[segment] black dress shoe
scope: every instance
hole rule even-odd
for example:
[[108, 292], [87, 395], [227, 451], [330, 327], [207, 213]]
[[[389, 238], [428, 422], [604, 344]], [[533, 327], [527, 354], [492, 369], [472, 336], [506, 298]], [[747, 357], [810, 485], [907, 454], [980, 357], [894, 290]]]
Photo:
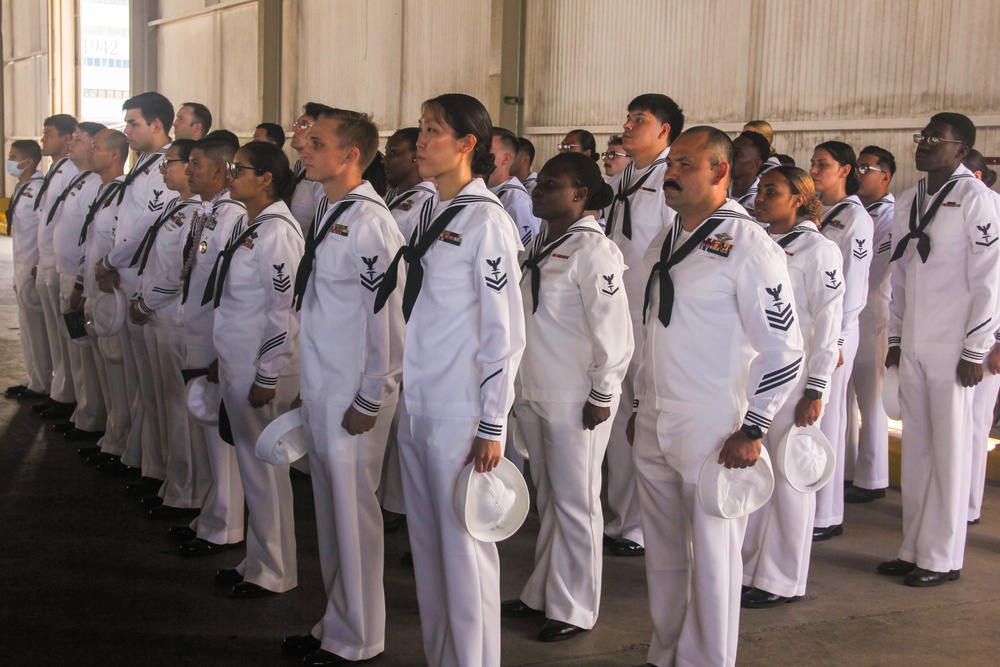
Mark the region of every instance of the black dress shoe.
[[385, 534], [390, 534], [395, 532], [406, 523], [406, 514], [398, 514], [384, 510], [382, 510], [383, 520], [383, 528]]
[[611, 555], [628, 557], [633, 556], [643, 556], [645, 552], [644, 547], [633, 541], [624, 538], [615, 541], [610, 548]]
[[799, 601], [801, 598], [797, 596], [793, 597], [786, 597], [775, 594], [756, 588], [752, 588], [741, 595], [741, 607], [751, 609], [763, 609], [776, 607], [786, 603], [793, 603]]
[[18, 400], [24, 400], [47, 399], [49, 394], [46, 394], [29, 389], [24, 390], [17, 395]]
[[160, 506], [150, 509], [149, 514], [149, 519], [159, 520], [174, 519], [193, 518], [200, 513], [200, 508], [179, 508], [161, 504]]
[[243, 541], [229, 544], [218, 544], [196, 537], [195, 538], [180, 545], [179, 550], [180, 555], [186, 557], [195, 557], [212, 555], [236, 548], [242, 545]]
[[79, 441], [97, 439], [101, 438], [105, 433], [102, 431], [88, 431], [74, 428], [65, 432], [63, 437], [69, 441]]
[[251, 582], [243, 581], [239, 583], [235, 584], [230, 594], [230, 598], [235, 599], [254, 599], [277, 594], [276, 592], [271, 591]]
[[888, 576], [904, 576], [909, 574], [916, 569], [916, 564], [898, 558], [893, 560], [884, 562], [878, 565], [876, 569], [877, 573]]
[[39, 414], [52, 407], [56, 405], [60, 405], [60, 403], [49, 398], [41, 403], [31, 406], [31, 410], [36, 413]]
[[12, 397], [18, 397], [22, 392], [27, 390], [27, 386], [22, 384], [11, 386], [6, 388], [5, 392], [5, 396]]
[[75, 411], [76, 403], [64, 403], [53, 401], [53, 405], [39, 412], [39, 414], [43, 419], [50, 420], [62, 421], [70, 419]]
[[163, 505], [163, 499], [157, 495], [153, 495], [143, 498], [139, 503], [145, 508], [151, 510], [159, 507]]
[[836, 525], [827, 527], [815, 527], [813, 531], [813, 536], [812, 538], [814, 542], [826, 541], [836, 536], [842, 535], [843, 531], [843, 527], [841, 523]]
[[920, 568], [916, 568], [904, 577], [903, 584], [912, 587], [932, 587], [941, 585], [948, 582], [958, 580], [960, 577], [961, 570], [954, 570], [947, 572], [936, 572]]
[[603, 534], [603, 547], [607, 548], [611, 547], [617, 540], [617, 538], [612, 537], [606, 534]]
[[972, 526], [980, 524], [981, 519], [979, 518], [975, 518], [977, 519], [972, 519], [967, 522], [969, 526]]
[[555, 642], [570, 639], [586, 631], [585, 629], [561, 621], [553, 620], [547, 620], [538, 635], [538, 640], [544, 642]]
[[181, 543], [189, 542], [197, 537], [196, 531], [185, 525], [178, 525], [169, 527], [168, 534], [171, 540]]
[[283, 640], [281, 647], [282, 652], [290, 654], [303, 655], [313, 653], [321, 648], [321, 640], [316, 638], [310, 634], [301, 634], [297, 635], [286, 636]]
[[128, 484], [125, 488], [127, 494], [137, 496], [148, 496], [157, 493], [162, 485], [164, 481], [155, 478], [143, 476], [138, 480]]
[[511, 618], [523, 618], [544, 616], [544, 611], [535, 609], [529, 606], [519, 599], [512, 599], [501, 602], [500, 608], [502, 617]]
[[90, 465], [97, 465], [99, 470], [101, 466], [111, 464], [120, 463], [120, 457], [99, 451], [99, 452], [91, 456], [87, 457], [86, 462]]
[[118, 460], [112, 462], [102, 463], [98, 466], [98, 470], [103, 473], [113, 476], [117, 476], [121, 477], [140, 474], [140, 468], [129, 466]]
[[400, 561], [401, 565], [408, 567], [413, 567], [413, 560], [412, 551], [407, 551], [402, 554]]
[[96, 455], [101, 453], [101, 449], [100, 446], [94, 445], [92, 446], [82, 447], [77, 450], [78, 455], [84, 458], [88, 458]]
[[57, 432], [66, 432], [71, 430], [75, 428], [75, 422], [71, 421], [61, 421], [63, 422], [58, 422], [53, 425], [53, 430]]
[[845, 490], [844, 502], [858, 504], [871, 502], [885, 497], [885, 489], [868, 489], [852, 486]]
[[222, 583], [228, 583], [235, 584], [243, 582], [244, 578], [235, 568], [228, 568], [217, 570], [215, 574], [215, 581]]

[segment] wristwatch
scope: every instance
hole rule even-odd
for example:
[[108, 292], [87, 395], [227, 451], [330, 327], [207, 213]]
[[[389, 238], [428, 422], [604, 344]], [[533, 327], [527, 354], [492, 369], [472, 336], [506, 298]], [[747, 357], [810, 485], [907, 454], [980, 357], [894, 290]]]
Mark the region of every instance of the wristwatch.
[[763, 435], [761, 428], [755, 425], [744, 424], [741, 428], [741, 430], [749, 439], [754, 440], [760, 440]]
[[823, 396], [822, 392], [812, 388], [808, 388], [804, 390], [804, 396], [811, 400], [820, 400]]

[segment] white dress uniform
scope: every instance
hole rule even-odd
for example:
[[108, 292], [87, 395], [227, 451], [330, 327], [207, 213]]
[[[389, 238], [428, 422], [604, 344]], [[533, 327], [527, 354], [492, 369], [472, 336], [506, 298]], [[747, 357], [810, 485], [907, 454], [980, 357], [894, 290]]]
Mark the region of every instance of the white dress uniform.
[[49, 394], [52, 378], [52, 361], [47, 339], [44, 315], [40, 305], [35, 305], [36, 299], [31, 296], [31, 292], [37, 293], [35, 279], [31, 272], [37, 266], [39, 258], [38, 243], [38, 227], [41, 214], [33, 207], [44, 178], [39, 170], [24, 183], [18, 183], [12, 194], [7, 212], [8, 233], [12, 235], [14, 276], [13, 285], [17, 299], [21, 350], [27, 376], [23, 384], [33, 391], [43, 394]]
[[[206, 296], [215, 295], [214, 342], [219, 358], [218, 369], [249, 513], [246, 559], [236, 568], [246, 581], [278, 593], [296, 588], [297, 578], [292, 492], [288, 465], [273, 466], [255, 457], [255, 442], [269, 422], [288, 410], [299, 389], [298, 329], [300, 320], [292, 305], [292, 280], [301, 258], [304, 244], [300, 228], [283, 201], [269, 205], [249, 226], [245, 219], [235, 227], [225, 252], [232, 258], [227, 263], [220, 256], [214, 281], [210, 279]], [[251, 408], [247, 397], [253, 384], [277, 390], [275, 398], [261, 409]]]
[[[524, 348], [524, 323], [519, 290], [515, 288], [521, 274], [517, 262], [518, 242], [511, 219], [480, 178], [472, 180], [451, 202], [441, 202], [439, 193], [425, 202], [416, 240], [433, 227], [431, 219], [453, 207], [463, 206], [434, 240], [419, 262], [423, 272], [422, 289], [411, 310], [404, 349], [404, 404], [398, 434], [410, 539], [413, 555], [425, 655], [428, 663], [437, 666], [497, 667], [501, 661], [500, 628], [499, 559], [495, 544], [476, 541], [459, 521], [453, 506], [453, 488], [476, 435], [503, 443], [505, 422], [513, 401], [513, 383]], [[415, 265], [410, 265], [406, 284], [414, 282]]]
[[[514, 413], [530, 457], [541, 527], [535, 550], [534, 569], [519, 597], [529, 607], [546, 611], [546, 617], [590, 630], [597, 621], [601, 596], [603, 520], [600, 495], [602, 483], [601, 468], [614, 416], [619, 406], [621, 386], [634, 347], [627, 298], [621, 282], [625, 267], [620, 250], [606, 237], [593, 216], [585, 216], [558, 238], [546, 239], [543, 234], [523, 256], [521, 286], [527, 343], [515, 384]], [[582, 411], [587, 403], [612, 409], [610, 418], [592, 430], [584, 429]], [[532, 271], [540, 272], [537, 304], [532, 295]]]
[[[630, 308], [635, 350], [622, 386], [621, 403], [627, 407], [617, 412], [607, 450], [608, 469], [607, 490], [610, 519], [604, 527], [604, 534], [615, 539], [628, 539], [640, 545], [644, 544], [633, 464], [633, 451], [625, 436], [625, 430], [630, 414], [627, 408], [634, 401], [634, 385], [643, 343], [642, 311], [645, 283], [642, 262], [651, 241], [664, 230], [672, 225], [675, 214], [664, 202], [662, 187], [669, 146], [642, 172], [637, 171], [633, 162], [611, 178], [610, 185], [620, 198], [607, 211], [608, 235], [622, 251], [626, 267], [623, 282]], [[626, 214], [629, 220], [628, 228], [624, 230]]]
[[[973, 389], [960, 386], [955, 372], [959, 359], [980, 364], [992, 345], [997, 327], [998, 293], [1000, 286], [1000, 246], [997, 234], [1000, 220], [991, 192], [961, 164], [938, 193], [928, 194], [924, 178], [897, 199], [893, 235], [895, 261], [891, 276], [892, 298], [890, 302], [889, 345], [901, 347], [900, 388], [903, 434], [901, 479], [903, 492], [903, 540], [897, 557], [934, 572], [948, 572], [962, 568], [966, 534], [971, 468], [971, 435]], [[931, 220], [924, 230], [911, 231], [910, 219], [918, 213], [921, 223]]]
[[505, 182], [489, 190], [499, 199], [504, 208], [515, 224], [522, 249], [528, 246], [540, 230], [541, 220], [534, 216], [530, 194], [523, 184], [515, 177], [512, 177]]
[[[889, 484], [887, 416], [881, 402], [881, 391], [888, 345], [888, 306], [890, 295], [889, 279], [892, 244], [892, 229], [895, 199], [891, 193], [865, 208], [873, 219], [874, 230], [872, 245], [873, 254], [869, 271], [867, 302], [859, 317], [859, 343], [848, 394], [848, 423], [845, 460], [845, 480], [853, 480], [854, 486], [866, 489], [883, 489]], [[861, 425], [857, 424], [859, 409], [861, 414]]]
[[324, 196], [322, 185], [314, 181], [306, 180], [305, 175], [305, 169], [302, 165], [300, 160], [296, 160], [293, 167], [295, 178], [296, 186], [289, 205], [290, 211], [295, 219], [299, 223], [303, 237], [307, 234], [319, 205]]
[[[804, 370], [789, 397], [775, 415], [762, 444], [772, 453], [795, 423], [795, 409], [806, 388], [825, 393], [838, 360], [837, 340], [840, 334], [845, 287], [841, 274], [843, 262], [838, 246], [819, 233], [814, 223], [805, 220], [784, 235], [771, 237], [784, 249], [796, 306], [796, 314], [803, 339], [805, 364]], [[812, 530], [815, 511], [815, 493], [801, 493], [793, 488], [775, 467], [775, 488], [767, 504], [749, 516], [743, 547], [743, 584], [785, 597], [801, 596], [805, 594], [812, 540]]]
[[[184, 260], [179, 274], [166, 275], [161, 283], [168, 292], [173, 285], [181, 292], [181, 325], [179, 331], [184, 349], [183, 367], [187, 369], [206, 369], [218, 357], [213, 340], [214, 308], [212, 303], [202, 304], [202, 299], [216, 258], [224, 249], [236, 226], [247, 213], [243, 204], [230, 198], [226, 189], [208, 201], [202, 202], [192, 218], [183, 251]], [[217, 426], [194, 425], [192, 440], [195, 457], [203, 464], [207, 457], [209, 480], [197, 475], [196, 484], [201, 494], [201, 513], [190, 523], [199, 538], [217, 544], [233, 544], [245, 539], [244, 495], [235, 448], [222, 440]], [[204, 454], [197, 450], [202, 446]], [[208, 488], [202, 488], [207, 480]]]
[[828, 390], [824, 392], [825, 405], [820, 427], [833, 447], [837, 462], [835, 473], [829, 482], [816, 493], [816, 508], [815, 527], [825, 528], [843, 523], [844, 509], [844, 465], [846, 446], [847, 414], [847, 391], [859, 342], [858, 319], [867, 302], [869, 269], [875, 250], [872, 246], [873, 236], [873, 221], [856, 195], [850, 195], [840, 202], [824, 208], [821, 233], [839, 246], [843, 257], [842, 278], [845, 284], [841, 332], [837, 342], [845, 363], [834, 371]]
[[[393, 421], [387, 441], [378, 495], [381, 506], [387, 511], [399, 514], [406, 514], [397, 437], [399, 416], [402, 409], [402, 392], [400, 392]], [[394, 189], [387, 193], [385, 200], [405, 241], [410, 239], [417, 226], [424, 201], [433, 196], [436, 190], [434, 183], [430, 181], [423, 181], [406, 192], [398, 192]]]
[[[103, 257], [113, 248], [117, 222], [118, 192], [126, 177], [122, 175], [110, 182], [101, 186], [99, 193], [85, 221], [78, 240], [82, 251], [77, 280], [85, 298], [85, 314], [89, 320], [93, 317], [100, 292], [93, 269], [94, 259]], [[122, 360], [115, 361], [105, 358], [99, 345], [93, 345], [92, 350], [108, 413], [104, 436], [98, 442], [102, 452], [123, 457], [131, 427], [130, 400], [126, 388], [125, 374]], [[124, 460], [126, 464], [138, 466], [140, 461]], [[115, 334], [113, 338], [120, 339], [120, 334]]]
[[664, 268], [651, 276], [641, 364], [636, 380], [635, 465], [646, 547], [646, 565], [653, 632], [647, 661], [655, 665], [734, 665], [736, 660], [742, 565], [740, 550], [747, 520], [719, 518], [705, 511], [698, 500], [697, 483], [702, 465], [742, 423], [768, 430], [775, 415], [797, 383], [803, 361], [802, 342], [796, 315], [793, 289], [783, 252], [736, 202], [729, 200], [685, 240], [680, 222], [656, 236], [646, 255], [647, 274], [664, 255], [675, 254], [700, 238], [717, 219], [720, 224], [683, 259], [669, 269], [674, 295], [668, 327], [658, 317]]
[[131, 263], [138, 271], [140, 280], [136, 308], [151, 318], [143, 328], [148, 349], [155, 358], [152, 368], [157, 409], [166, 455], [166, 477], [159, 491], [166, 507], [199, 508], [210, 478], [209, 466], [204, 444], [200, 437], [201, 430], [190, 417], [187, 409], [184, 376], [186, 349], [181, 335], [182, 321], [181, 293], [184, 285], [180, 277], [185, 259], [184, 249], [195, 213], [201, 209], [200, 197], [183, 200], [176, 197], [168, 203], [148, 230]]
[[[137, 269], [129, 266], [146, 232], [166, 206], [178, 194], [166, 188], [158, 166], [170, 144], [152, 153], [140, 155], [125, 179], [119, 206], [115, 246], [103, 260], [105, 268], [118, 271], [120, 286], [129, 300], [136, 295], [141, 287]], [[136, 460], [141, 461], [142, 476], [163, 480], [166, 475], [166, 444], [163, 440], [163, 428], [159, 421], [154, 376], [152, 365], [158, 362], [148, 348], [144, 327], [134, 324], [126, 317], [122, 338], [127, 388], [131, 401], [132, 426], [124, 462], [132, 466]]]
[[538, 176], [538, 172], [530, 172], [523, 182], [524, 187], [530, 195], [534, 189], [537, 184]]
[[[56, 258], [56, 268], [59, 278], [60, 292], [59, 313], [62, 320], [62, 313], [69, 311], [69, 301], [76, 284], [82, 252], [79, 241], [82, 228], [90, 208], [96, 199], [101, 185], [101, 178], [96, 174], [88, 170], [80, 173], [70, 182], [71, 186], [61, 194], [50, 211], [53, 247]], [[107, 412], [91, 341], [87, 340], [84, 344], [70, 343], [67, 348], [70, 371], [77, 403], [72, 419], [76, 428], [92, 432], [106, 430]], [[67, 333], [64, 323], [60, 333]]]
[[[402, 366], [404, 326], [398, 291], [389, 307], [374, 313], [374, 299], [390, 262], [404, 243], [395, 220], [370, 183], [365, 181], [341, 200], [330, 204], [310, 235], [310, 247], [315, 248], [315, 266], [307, 249], [295, 290], [301, 294], [301, 392], [304, 427], [309, 435], [309, 462], [316, 512], [320, 561], [327, 597], [325, 614], [312, 630], [313, 636], [322, 640], [322, 648], [349, 660], [367, 660], [385, 651], [385, 604], [383, 586], [383, 527], [377, 492], [386, 444], [396, 405]], [[345, 412], [352, 406], [364, 415], [378, 417], [373, 429], [353, 437], [341, 425]], [[336, 345], [330, 345], [330, 332], [336, 332]]]
[[53, 206], [72, 179], [78, 174], [78, 168], [65, 156], [51, 165], [35, 200], [34, 209], [39, 214], [38, 235], [38, 250], [39, 254], [35, 281], [43, 312], [53, 372], [50, 394], [52, 400], [70, 404], [76, 401], [68, 357], [68, 338], [60, 333], [65, 329], [59, 298], [59, 283], [53, 239], [54, 226], [45, 223]]

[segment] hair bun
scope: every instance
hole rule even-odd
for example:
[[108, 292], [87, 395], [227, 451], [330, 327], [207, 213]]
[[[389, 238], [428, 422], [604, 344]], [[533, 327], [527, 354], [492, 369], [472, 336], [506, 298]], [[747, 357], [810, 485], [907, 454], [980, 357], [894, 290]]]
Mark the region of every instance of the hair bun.
[[613, 202], [615, 194], [613, 188], [606, 182], [602, 180], [601, 184], [597, 192], [590, 197], [587, 203], [587, 210], [596, 210], [606, 208]]

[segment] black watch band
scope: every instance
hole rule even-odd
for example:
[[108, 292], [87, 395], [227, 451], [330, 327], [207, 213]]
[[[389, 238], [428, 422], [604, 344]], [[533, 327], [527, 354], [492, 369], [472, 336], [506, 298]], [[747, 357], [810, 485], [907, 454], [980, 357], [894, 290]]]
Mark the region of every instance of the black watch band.
[[812, 388], [808, 388], [804, 390], [804, 396], [812, 400], [820, 400], [823, 396], [822, 392]]
[[741, 426], [741, 430], [749, 439], [754, 440], [760, 440], [763, 436], [763, 432], [759, 426], [753, 425], [745, 424]]

